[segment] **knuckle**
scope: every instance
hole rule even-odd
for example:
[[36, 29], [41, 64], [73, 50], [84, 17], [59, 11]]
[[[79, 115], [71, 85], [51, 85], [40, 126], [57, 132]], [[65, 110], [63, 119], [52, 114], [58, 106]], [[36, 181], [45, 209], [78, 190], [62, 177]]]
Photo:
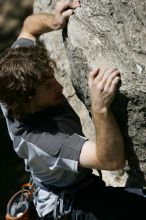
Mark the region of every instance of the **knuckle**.
[[119, 74], [119, 72], [115, 71], [117, 72], [113, 72], [110, 76], [110, 79], [114, 81], [115, 80], [119, 80], [121, 78]]
[[113, 85], [116, 86], [118, 82], [116, 81], [118, 80], [113, 80]]
[[121, 78], [118, 76], [116, 76], [114, 81], [116, 82], [116, 83], [120, 81]]
[[107, 88], [104, 90], [104, 94], [107, 96], [105, 97], [111, 97], [113, 92], [111, 89]]
[[102, 83], [98, 83], [97, 86], [97, 90], [102, 92], [104, 89], [103, 84]]
[[69, 0], [66, 1], [66, 6], [70, 7], [72, 4], [73, 3]]

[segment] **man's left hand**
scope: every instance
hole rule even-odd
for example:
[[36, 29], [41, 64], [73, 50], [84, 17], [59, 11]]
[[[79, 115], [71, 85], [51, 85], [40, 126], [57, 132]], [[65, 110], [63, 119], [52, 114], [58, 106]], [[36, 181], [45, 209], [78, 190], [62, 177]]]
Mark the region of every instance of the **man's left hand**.
[[80, 1], [78, 0], [72, 0], [74, 1], [68, 0], [61, 0], [61, 1], [57, 3], [55, 10], [55, 26], [56, 28], [54, 29], [60, 29], [64, 28], [67, 24], [68, 19], [74, 12], [73, 10], [77, 8], [78, 7], [80, 7]]

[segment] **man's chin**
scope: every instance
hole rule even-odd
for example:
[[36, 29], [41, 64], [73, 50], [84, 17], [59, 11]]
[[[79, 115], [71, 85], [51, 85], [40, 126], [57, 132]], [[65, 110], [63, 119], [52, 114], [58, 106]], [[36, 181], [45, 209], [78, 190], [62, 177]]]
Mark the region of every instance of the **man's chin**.
[[58, 103], [61, 104], [63, 103], [64, 98], [63, 93], [58, 99]]
[[57, 96], [55, 100], [54, 105], [58, 105], [63, 103], [64, 97], [64, 96], [65, 95], [61, 94]]

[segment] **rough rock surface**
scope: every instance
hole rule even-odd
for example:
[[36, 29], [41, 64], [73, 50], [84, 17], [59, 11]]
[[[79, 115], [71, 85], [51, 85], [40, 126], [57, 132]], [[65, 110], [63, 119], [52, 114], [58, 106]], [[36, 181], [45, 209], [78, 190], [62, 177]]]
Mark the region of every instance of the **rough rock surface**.
[[[53, 57], [58, 63], [62, 78], [66, 78], [70, 76], [72, 80], [73, 86], [79, 98], [83, 101], [90, 112], [90, 101], [87, 86], [88, 72], [92, 69], [98, 66], [101, 67], [117, 67], [120, 69], [122, 76], [122, 85], [118, 94], [117, 95], [113, 104], [113, 110], [118, 121], [125, 138], [128, 164], [125, 169], [126, 171], [125, 175], [123, 175], [124, 171], [115, 174], [115, 179], [119, 181], [120, 174], [125, 177], [128, 174], [128, 178], [126, 182], [127, 185], [136, 186], [146, 185], [146, 164], [145, 160], [146, 156], [146, 141], [145, 137], [146, 133], [146, 51], [146, 4], [145, 0], [138, 1], [134, 0], [81, 0], [82, 7], [75, 10], [75, 15], [70, 18], [67, 30], [63, 33], [67, 54], [70, 62], [66, 61], [66, 55], [62, 43], [62, 39], [61, 32], [48, 34], [43, 35], [42, 39], [45, 43], [49, 51], [51, 51]], [[42, 11], [48, 12], [55, 5], [56, 1], [35, 0], [34, 9], [35, 12]], [[70, 91], [66, 93], [72, 94], [67, 97], [72, 97], [74, 93]], [[70, 64], [71, 70], [71, 74], [69, 74], [70, 69], [69, 65]], [[79, 109], [79, 114], [83, 111]], [[91, 128], [89, 132], [91, 133]]]
[[[58, 69], [58, 71], [56, 74], [56, 76], [61, 83], [63, 84], [64, 88], [64, 93], [67, 98], [77, 113], [80, 115], [81, 121], [83, 123], [83, 127], [84, 133], [88, 136], [90, 135], [93, 140], [94, 138], [94, 127], [84, 104], [77, 98], [76, 93], [71, 83], [70, 76], [71, 73], [68, 59], [63, 42], [62, 33], [62, 31], [58, 30], [60, 31], [56, 31], [42, 35], [40, 39], [45, 45], [51, 55], [52, 58], [56, 61]], [[34, 13], [44, 12], [48, 12], [49, 13], [55, 6], [57, 1], [39, 0], [35, 0], [34, 3]], [[89, 123], [91, 123], [91, 126], [89, 126]]]
[[[92, 140], [96, 139], [95, 138], [95, 131], [93, 123], [85, 106], [78, 98], [76, 93], [78, 93], [73, 87], [71, 81], [71, 71], [68, 58], [66, 54], [66, 52], [62, 36], [62, 31], [55, 31], [55, 32], [42, 35], [40, 39], [45, 45], [51, 55], [52, 58], [57, 62], [58, 72], [56, 76], [63, 85], [64, 87], [64, 93], [67, 98], [72, 106], [80, 117], [81, 118], [81, 122], [83, 126], [83, 130], [86, 136]], [[122, 186], [124, 186], [127, 178], [127, 174], [122, 170], [118, 172], [116, 172], [102, 171], [103, 175], [103, 179], [106, 181], [107, 185]], [[56, 4], [57, 1], [38, 0], [34, 0], [34, 13], [44, 12], [48, 12], [49, 13]], [[94, 173], [98, 173], [95, 170]], [[80, 74], [77, 75], [80, 76]]]
[[[117, 96], [113, 107], [125, 137], [127, 145], [127, 153], [130, 169], [126, 171], [122, 170], [118, 172], [102, 172], [107, 185], [113, 185], [118, 186], [124, 185], [127, 179], [127, 185], [140, 185], [145, 184], [145, 153], [146, 143], [145, 139], [146, 131], [146, 73], [145, 69], [146, 61], [146, 0], [81, 0], [82, 7], [76, 10], [74, 15], [69, 21], [67, 33], [68, 38], [65, 38], [66, 34], [64, 33], [65, 44], [68, 48], [65, 52], [61, 31], [56, 32], [43, 35], [42, 39], [58, 64], [59, 72], [58, 76], [64, 85], [64, 92], [70, 102], [80, 116], [83, 124], [85, 134], [94, 140], [94, 127], [85, 107], [76, 97], [76, 92], [90, 111], [90, 102], [86, 85], [89, 70], [97, 66], [117, 66], [121, 69], [123, 83], [121, 87], [120, 92]], [[4, 120], [0, 113], [0, 151], [1, 175], [0, 206], [1, 208], [0, 219], [3, 220], [6, 209], [6, 204], [11, 195], [18, 190], [21, 184], [25, 182], [27, 178], [24, 173], [24, 165], [22, 160], [17, 157], [12, 148], [12, 144], [8, 136]], [[23, 21], [26, 16], [32, 12], [32, 6], [33, 0], [0, 0], [0, 52], [11, 45], [18, 35]], [[44, 11], [49, 12], [54, 6], [58, 0], [35, 0], [34, 11], [37, 12]], [[74, 89], [71, 84], [70, 78], [72, 78]], [[70, 58], [68, 62], [66, 51]]]
[[[110, 67], [115, 66], [119, 68], [122, 74], [122, 85], [113, 105], [113, 109], [125, 138], [128, 162], [129, 166], [127, 170], [129, 177], [127, 181], [127, 185], [137, 185], [135, 186], [146, 184], [146, 169], [145, 171], [146, 164], [145, 160], [146, 156], [146, 141], [145, 137], [146, 133], [146, 9], [146, 4], [145, 0], [137, 1], [133, 0], [129, 1], [123, 0], [114, 1], [104, 0], [97, 1], [82, 0], [82, 7], [76, 11], [76, 15], [71, 18], [69, 23], [67, 32], [68, 38], [66, 38], [68, 54], [70, 61], [72, 72], [72, 78], [73, 84], [79, 95], [90, 111], [90, 102], [87, 89], [86, 82], [89, 70], [96, 66], [103, 67], [109, 66]], [[80, 72], [80, 79], [84, 79], [81, 86], [77, 72]]]

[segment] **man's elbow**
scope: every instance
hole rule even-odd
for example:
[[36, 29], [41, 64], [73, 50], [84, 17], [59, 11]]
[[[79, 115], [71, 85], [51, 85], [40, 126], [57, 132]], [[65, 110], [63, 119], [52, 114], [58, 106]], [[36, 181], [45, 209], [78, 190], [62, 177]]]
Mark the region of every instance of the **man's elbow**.
[[112, 171], [120, 170], [124, 168], [126, 163], [126, 159], [124, 158], [122, 158], [118, 159], [120, 158], [116, 158], [116, 160], [106, 161], [108, 160], [104, 161], [105, 160], [98, 162], [98, 168], [99, 166], [101, 170], [105, 170]]
[[121, 160], [112, 162], [109, 166], [110, 167], [110, 171], [120, 170], [124, 168], [126, 164], [126, 160], [124, 159]]

